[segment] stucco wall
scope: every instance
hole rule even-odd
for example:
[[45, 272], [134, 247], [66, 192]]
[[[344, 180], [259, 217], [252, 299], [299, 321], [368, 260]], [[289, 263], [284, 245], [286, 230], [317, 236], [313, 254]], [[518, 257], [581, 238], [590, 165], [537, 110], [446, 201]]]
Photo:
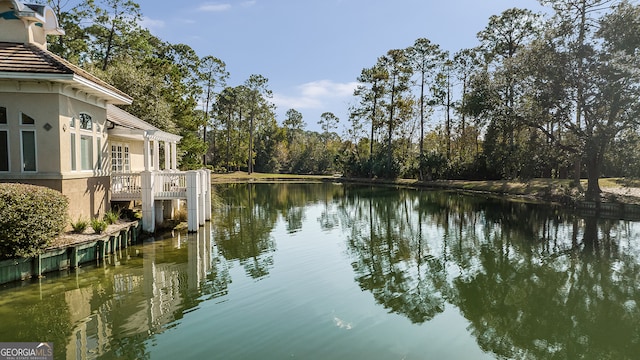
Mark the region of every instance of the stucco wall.
[[63, 180], [61, 183], [62, 187], [62, 192], [69, 200], [69, 215], [72, 220], [76, 220], [80, 216], [88, 220], [89, 218], [101, 216], [109, 209], [109, 205], [108, 193], [110, 181], [110, 177], [91, 177], [91, 178]]
[[[64, 178], [83, 176], [101, 176], [108, 175], [110, 170], [109, 155], [105, 125], [106, 121], [106, 108], [97, 106], [62, 95], [60, 95], [58, 107], [60, 116], [60, 152], [61, 156], [60, 163], [61, 164], [60, 171]], [[94, 171], [83, 171], [81, 168], [81, 160], [80, 137], [84, 135], [93, 137], [93, 155]], [[79, 126], [79, 118], [81, 113], [85, 113], [91, 116], [93, 123], [92, 130], [82, 130]], [[71, 161], [71, 133], [75, 134], [76, 142], [75, 150], [76, 156], [76, 170], [72, 170]], [[75, 118], [75, 127], [71, 128], [71, 118]], [[99, 168], [96, 163], [100, 158], [101, 162]], [[101, 139], [99, 150], [97, 139]]]
[[[58, 111], [58, 94], [25, 93], [11, 93], [5, 92], [11, 84], [1, 83], [0, 88], [0, 106], [7, 108], [7, 125], [0, 127], [9, 131], [9, 138], [10, 174], [27, 177], [33, 177], [34, 172], [22, 172], [21, 155], [22, 151], [20, 138], [22, 130], [34, 130], [36, 134], [36, 153], [37, 175], [41, 177], [49, 177], [54, 176], [59, 178], [60, 158], [61, 151], [59, 146], [60, 130]], [[21, 113], [23, 113], [34, 119], [35, 125], [21, 125]], [[30, 88], [40, 86], [37, 84], [26, 83], [22, 85], [24, 91], [35, 90]]]
[[[30, 31], [26, 31], [23, 21], [18, 19], [5, 19], [2, 17], [0, 17], [0, 32], [2, 35], [2, 41], [22, 43], [25, 43], [29, 41], [29, 37]], [[13, 12], [13, 9], [9, 8], [11, 2], [5, 1], [0, 1], [0, 13], [10, 12], [9, 11]]]

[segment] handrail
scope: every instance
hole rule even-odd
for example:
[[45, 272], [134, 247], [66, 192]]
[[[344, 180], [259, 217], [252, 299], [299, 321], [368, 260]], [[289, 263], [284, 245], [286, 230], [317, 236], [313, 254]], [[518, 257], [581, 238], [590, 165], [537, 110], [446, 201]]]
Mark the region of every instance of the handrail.
[[[161, 171], [153, 172], [154, 182], [153, 188], [154, 198], [161, 199], [182, 199], [186, 198], [187, 187], [186, 172], [171, 170], [173, 171]], [[111, 178], [111, 200], [123, 200], [142, 199], [142, 182], [141, 173], [112, 173]]]

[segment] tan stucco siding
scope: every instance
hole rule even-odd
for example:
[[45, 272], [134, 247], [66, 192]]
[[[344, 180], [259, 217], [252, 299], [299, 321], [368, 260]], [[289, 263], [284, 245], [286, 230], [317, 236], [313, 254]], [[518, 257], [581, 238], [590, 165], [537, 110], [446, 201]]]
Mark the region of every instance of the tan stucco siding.
[[69, 201], [68, 215], [70, 220], [76, 220], [80, 217], [88, 220], [93, 217], [102, 216], [109, 208], [108, 190], [110, 182], [109, 177], [93, 177], [87, 178], [61, 180], [43, 180], [35, 179], [13, 180], [1, 180], [4, 182], [17, 182], [47, 187], [59, 191], [66, 196]]
[[110, 177], [92, 177], [90, 178], [62, 180], [62, 192], [69, 200], [69, 215], [72, 220], [76, 220], [79, 216], [85, 219], [102, 216], [108, 209], [110, 205], [108, 195], [110, 181]]
[[[27, 43], [29, 40], [29, 35], [31, 31], [25, 31], [25, 24], [22, 20], [16, 19], [5, 19], [0, 16], [0, 33], [3, 33], [2, 37], [3, 41], [12, 42], [23, 43]], [[0, 2], [0, 13], [4, 13], [9, 11], [13, 12], [13, 9], [9, 9], [10, 2]]]
[[130, 165], [130, 172], [139, 172], [144, 171], [144, 141], [140, 140], [133, 140], [135, 139], [111, 135], [109, 138], [109, 157], [111, 160], [111, 145], [114, 144], [128, 145], [129, 149]]
[[[102, 107], [86, 103], [60, 94], [59, 101], [60, 124], [61, 134], [60, 143], [61, 165], [61, 172], [65, 178], [71, 177], [96, 175], [101, 176], [109, 173], [107, 136], [105, 127], [106, 119], [106, 109]], [[92, 155], [93, 170], [83, 170], [81, 165], [82, 159], [81, 144], [81, 139], [83, 136], [92, 138]], [[87, 114], [91, 117], [93, 124], [91, 130], [85, 130], [80, 128], [80, 114]], [[71, 150], [71, 134], [75, 134], [75, 149]], [[75, 151], [75, 159], [76, 163], [75, 170], [72, 169], [72, 151]], [[74, 126], [71, 126], [71, 119], [75, 119]], [[98, 148], [98, 139], [100, 139], [100, 148]]]
[[131, 159], [131, 172], [140, 172], [145, 170], [144, 159], [144, 141], [135, 141], [130, 143]]
[[[60, 134], [57, 94], [44, 94], [30, 93], [24, 94], [8, 93], [0, 91], [0, 106], [7, 108], [7, 125], [1, 127], [8, 130], [10, 165], [10, 170], [9, 174], [21, 177], [32, 177], [35, 172], [23, 172], [21, 133], [25, 131], [35, 131], [36, 149], [36, 170], [35, 174], [55, 176], [60, 174], [60, 146], [59, 142]], [[33, 125], [22, 124], [21, 118], [23, 113], [35, 120]]]

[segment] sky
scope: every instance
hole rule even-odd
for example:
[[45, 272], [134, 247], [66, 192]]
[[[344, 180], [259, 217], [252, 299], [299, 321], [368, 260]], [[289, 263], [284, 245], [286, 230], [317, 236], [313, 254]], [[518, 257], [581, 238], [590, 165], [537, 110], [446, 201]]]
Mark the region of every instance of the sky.
[[268, 86], [273, 93], [272, 101], [276, 106], [276, 115], [279, 125], [284, 120], [286, 111], [292, 108], [302, 113], [307, 130], [321, 131], [317, 122], [323, 112], [331, 112], [341, 119], [337, 132], [341, 134], [348, 123], [348, 108], [357, 101], [353, 94], [361, 69], [373, 66], [379, 58], [389, 50], [410, 47], [417, 38], [426, 38], [451, 53], [478, 45], [476, 34], [485, 28], [491, 15], [497, 15], [510, 8], [516, 7], [530, 9], [537, 12], [545, 9], [535, 0], [238, 0], [204, 1], [139, 0], [144, 25], [158, 38], [171, 43], [189, 45], [201, 57], [212, 55], [224, 61], [229, 72], [228, 86], [241, 85], [252, 74], [259, 74], [269, 79]]

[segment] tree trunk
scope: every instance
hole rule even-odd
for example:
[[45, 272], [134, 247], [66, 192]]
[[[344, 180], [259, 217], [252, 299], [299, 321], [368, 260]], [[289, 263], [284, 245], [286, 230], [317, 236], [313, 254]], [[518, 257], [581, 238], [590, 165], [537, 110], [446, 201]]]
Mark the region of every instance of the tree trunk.
[[601, 162], [600, 157], [596, 154], [588, 154], [586, 162], [587, 168], [588, 186], [587, 184], [586, 199], [588, 201], [592, 201], [596, 202], [598, 209], [600, 204], [601, 198], [601, 190], [598, 183], [599, 178]]

